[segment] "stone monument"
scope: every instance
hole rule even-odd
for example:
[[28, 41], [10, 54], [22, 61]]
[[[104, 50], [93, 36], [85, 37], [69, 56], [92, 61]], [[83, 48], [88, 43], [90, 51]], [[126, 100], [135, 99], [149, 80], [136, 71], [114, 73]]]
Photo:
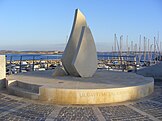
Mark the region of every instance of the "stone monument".
[[70, 37], [69, 36], [69, 40], [63, 54], [62, 58], [62, 62], [63, 66], [68, 74], [73, 76], [82, 77], [92, 77], [95, 72], [97, 68], [97, 56], [96, 49], [93, 37], [91, 32], [88, 26], [87, 25], [85, 17], [78, 8], [77, 10], [76, 8], [75, 15], [73, 25]]
[[1, 90], [4, 86], [5, 88], [5, 84], [4, 80], [6, 77], [6, 62], [5, 55], [0, 55], [0, 88]]
[[[114, 103], [126, 101], [131, 100], [136, 100], [146, 96], [152, 93], [154, 89], [154, 79], [149, 77], [145, 77], [138, 75], [134, 73], [116, 72], [104, 70], [100, 70], [96, 71], [97, 67], [97, 56], [95, 44], [92, 35], [91, 31], [87, 25], [86, 20], [83, 14], [77, 9], [75, 13], [74, 21], [70, 37], [62, 57], [62, 61], [63, 67], [58, 67], [54, 70], [38, 71], [21, 74], [21, 73], [15, 75], [11, 75], [7, 77], [7, 88], [9, 93], [20, 96], [26, 97], [32, 99], [37, 99], [51, 103], [60, 104], [97, 104]], [[83, 78], [87, 76], [89, 78]]]

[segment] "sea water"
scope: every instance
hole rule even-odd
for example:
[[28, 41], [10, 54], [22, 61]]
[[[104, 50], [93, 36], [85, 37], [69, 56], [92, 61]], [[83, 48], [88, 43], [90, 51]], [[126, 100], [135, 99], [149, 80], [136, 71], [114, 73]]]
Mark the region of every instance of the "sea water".
[[[45, 54], [6, 54], [6, 57], [7, 61], [16, 61], [23, 60], [21, 61], [30, 60], [57, 60], [61, 59], [62, 55], [62, 54], [49, 55]], [[115, 53], [98, 53], [97, 56], [100, 61], [100, 59], [105, 60], [119, 57], [119, 54], [117, 53], [113, 54]], [[121, 56], [125, 59], [127, 58], [128, 60], [128, 57], [130, 61], [133, 61], [135, 57], [137, 62], [138, 61], [140, 56], [141, 56], [141, 59], [139, 60], [144, 60], [144, 55], [142, 54], [140, 55], [132, 55], [126, 56], [128, 55], [123, 55]], [[150, 58], [154, 59], [155, 58], [155, 54], [151, 54], [152, 56], [151, 58], [150, 55], [146, 54], [146, 60], [149, 60]]]

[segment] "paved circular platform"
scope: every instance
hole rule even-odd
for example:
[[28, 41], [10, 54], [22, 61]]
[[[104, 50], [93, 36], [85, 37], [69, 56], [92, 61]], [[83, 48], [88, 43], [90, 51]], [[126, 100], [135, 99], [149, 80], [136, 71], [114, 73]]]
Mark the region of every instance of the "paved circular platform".
[[135, 100], [148, 95], [152, 93], [154, 89], [154, 80], [153, 78], [145, 77], [132, 73], [117, 72], [105, 71], [97, 71], [95, 75], [91, 78], [83, 78], [67, 76], [63, 77], [52, 78], [51, 74], [52, 76], [53, 71], [42, 71], [38, 72], [35, 72], [23, 73], [16, 75], [12, 75], [7, 78], [9, 80], [14, 80], [28, 84], [30, 84], [30, 86], [35, 85], [40, 85], [39, 90], [39, 99], [42, 100], [47, 101], [51, 103], [62, 104], [97, 104], [112, 103], [121, 102], [129, 100]]
[[144, 98], [134, 101], [129, 101], [121, 103], [110, 104], [96, 105], [64, 105], [46, 104], [42, 102], [35, 101], [26, 99], [20, 97], [14, 96], [7, 94], [6, 90], [2, 91], [0, 91], [0, 121], [9, 121], [14, 120], [19, 121], [17, 120], [24, 121], [28, 120], [33, 121], [69, 121], [73, 120], [78, 121], [128, 121], [161, 121], [162, 119], [162, 80], [155, 80], [155, 91], [150, 95]]

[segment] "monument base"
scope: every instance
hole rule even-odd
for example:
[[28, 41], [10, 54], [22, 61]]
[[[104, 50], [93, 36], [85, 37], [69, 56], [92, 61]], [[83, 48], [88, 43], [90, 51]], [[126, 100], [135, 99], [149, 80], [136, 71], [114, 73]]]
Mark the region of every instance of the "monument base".
[[62, 77], [52, 78], [51, 74], [52, 76], [53, 71], [43, 71], [39, 72], [31, 72], [8, 76], [7, 81], [8, 79], [8, 89], [11, 94], [14, 94], [20, 96], [27, 97], [33, 99], [37, 99], [51, 103], [58, 104], [99, 104], [114, 103], [132, 100], [136, 100], [141, 98], [147, 96], [153, 92], [154, 88], [154, 79], [149, 77], [144, 77], [140, 75], [138, 75], [134, 73], [114, 72], [108, 71], [97, 71], [95, 75], [93, 77], [89, 78], [83, 78], [67, 76]]

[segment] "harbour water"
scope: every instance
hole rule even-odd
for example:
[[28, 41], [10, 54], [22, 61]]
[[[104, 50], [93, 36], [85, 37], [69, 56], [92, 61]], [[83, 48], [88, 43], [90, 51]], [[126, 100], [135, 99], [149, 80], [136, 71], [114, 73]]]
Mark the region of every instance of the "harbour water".
[[[62, 55], [62, 54], [49, 55], [45, 54], [6, 54], [6, 57], [7, 61], [14, 61], [25, 60], [23, 61], [28, 60], [34, 60], [32, 59], [37, 60], [57, 60], [61, 59]], [[97, 55], [99, 60], [105, 60], [119, 57], [120, 55], [117, 53], [113, 54], [115, 53], [110, 53], [110, 52], [108, 53], [104, 52], [106, 53], [101, 53], [103, 54], [99, 53]], [[132, 55], [126, 56], [128, 55], [122, 55], [123, 58], [126, 58], [130, 60], [131, 61], [135, 60], [134, 59], [135, 57], [136, 61], [139, 61], [139, 57], [141, 62], [142, 61], [144, 61], [144, 54], [139, 54], [141, 55], [137, 54], [139, 55]], [[156, 56], [154, 53], [149, 54], [151, 55], [147, 54], [146, 55], [145, 61], [146, 59], [146, 61], [150, 60], [154, 60]]]

